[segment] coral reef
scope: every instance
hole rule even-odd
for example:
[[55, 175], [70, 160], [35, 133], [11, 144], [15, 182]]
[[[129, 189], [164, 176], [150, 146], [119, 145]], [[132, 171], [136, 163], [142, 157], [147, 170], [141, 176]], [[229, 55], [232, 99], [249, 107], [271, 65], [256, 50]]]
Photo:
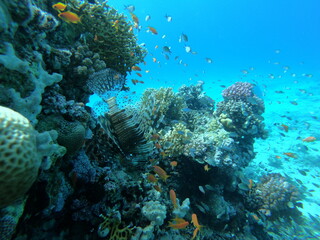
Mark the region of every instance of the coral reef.
[[[266, 229], [288, 216], [295, 222], [299, 197], [297, 188], [285, 178], [278, 174], [268, 174], [259, 183], [245, 182], [241, 172], [255, 156], [253, 145], [256, 138], [263, 138], [267, 136], [263, 123], [264, 101], [254, 93], [254, 85], [246, 82], [238, 82], [223, 91], [224, 101], [218, 103], [215, 111], [215, 101], [207, 96], [203, 89], [204, 82], [189, 86], [184, 85], [175, 93], [172, 88], [146, 89], [140, 100], [133, 105], [126, 104], [122, 93], [127, 94], [126, 77], [136, 65], [142, 62], [147, 52], [138, 43], [133, 31], [134, 25], [123, 15], [103, 1], [86, 1], [70, 0], [59, 3], [68, 11], [78, 16], [77, 24], [58, 17], [59, 12], [51, 6], [52, 1], [28, 0], [5, 0], [0, 3], [0, 140], [0, 181], [0, 239], [131, 239], [135, 240], [164, 239], [192, 239], [192, 228], [180, 224], [204, 226], [196, 237], [202, 239], [272, 239]], [[87, 107], [88, 97], [93, 93], [99, 95], [108, 106], [98, 105], [95, 110]], [[252, 216], [256, 213], [262, 218], [258, 222]], [[199, 218], [199, 223], [194, 223], [194, 217]], [[174, 224], [168, 226], [170, 218]]]
[[9, 205], [19, 198], [23, 197], [36, 179], [41, 162], [41, 157], [37, 155], [36, 133], [29, 121], [20, 114], [8, 108], [2, 107], [0, 105], [0, 140], [1, 144], [0, 155], [0, 173], [1, 177], [0, 200], [0, 208]]
[[220, 122], [222, 123], [226, 130], [237, 133], [240, 137], [242, 136], [251, 138], [255, 137], [266, 138], [267, 134], [264, 128], [263, 117], [261, 116], [264, 111], [264, 105], [263, 100], [254, 94], [253, 87], [255, 87], [251, 84], [246, 82], [238, 82], [223, 91], [224, 102], [218, 102], [217, 110], [215, 114], [220, 117]]
[[284, 177], [277, 173], [272, 173], [263, 177], [259, 183], [255, 187], [251, 189], [250, 194], [248, 198], [248, 204], [253, 208], [257, 210], [266, 216], [270, 216], [274, 214], [277, 214], [282, 211], [294, 208], [296, 203], [300, 199], [300, 195], [298, 189], [294, 186]]
[[146, 202], [142, 209], [142, 212], [145, 217], [150, 221], [152, 225], [156, 226], [157, 225], [162, 225], [164, 222], [165, 217], [166, 219], [166, 206], [165, 206], [161, 204], [157, 201], [149, 201], [147, 202]]
[[79, 15], [82, 15], [82, 21], [87, 33], [87, 44], [90, 51], [99, 54], [101, 60], [105, 62], [107, 67], [113, 69], [123, 75], [126, 75], [127, 72], [131, 72], [131, 67], [143, 61], [146, 54], [146, 51], [137, 44], [137, 39], [132, 31], [133, 25], [127, 21], [125, 16], [110, 6], [104, 3], [98, 5], [85, 3], [81, 5], [77, 5], [77, 1], [70, 1], [75, 4], [75, 8], [79, 8]]

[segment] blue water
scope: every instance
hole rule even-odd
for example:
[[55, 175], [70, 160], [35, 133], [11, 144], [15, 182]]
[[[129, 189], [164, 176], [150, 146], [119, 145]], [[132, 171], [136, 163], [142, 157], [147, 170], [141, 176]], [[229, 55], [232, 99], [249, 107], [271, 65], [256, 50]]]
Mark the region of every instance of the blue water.
[[[135, 14], [139, 18], [142, 29], [136, 32], [139, 42], [145, 44], [149, 53], [146, 59], [147, 65], [143, 66], [143, 70], [150, 70], [149, 74], [143, 74], [144, 86], [131, 88], [138, 91], [147, 87], [171, 86], [177, 88], [183, 84], [195, 83], [199, 80], [204, 81], [207, 94], [216, 99], [220, 93], [220, 85], [227, 85], [242, 79], [260, 81], [267, 84], [271, 87], [277, 87], [279, 83], [291, 83], [294, 79], [290, 74], [294, 73], [299, 78], [303, 74], [313, 74], [313, 79], [302, 78], [301, 81], [315, 81], [320, 73], [320, 47], [319, 43], [320, 39], [319, 29], [320, 23], [320, 15], [316, 12], [320, 5], [317, 0], [299, 1], [256, 1], [252, 0], [240, 1], [168, 1], [114, 1], [110, 0], [109, 4], [125, 14], [131, 19], [130, 14], [124, 9], [124, 5], [135, 5]], [[166, 60], [162, 50], [162, 46], [169, 46], [172, 52], [169, 56], [171, 60]], [[177, 41], [183, 32], [190, 38], [187, 43]], [[157, 29], [158, 35], [147, 32], [149, 25]], [[186, 53], [184, 45], [190, 46], [197, 54]], [[172, 16], [172, 21], [168, 23], [164, 15]], [[213, 64], [206, 63], [205, 58], [213, 59]], [[148, 22], [144, 21], [147, 15], [152, 16]], [[154, 56], [160, 63], [155, 63], [151, 60]], [[275, 75], [275, 79], [268, 78], [269, 73]], [[290, 67], [286, 75], [284, 72], [284, 67]], [[243, 74], [241, 70], [247, 70], [249, 74]], [[137, 78], [134, 72], [131, 78]], [[181, 59], [183, 64], [178, 64]], [[173, 59], [178, 56], [178, 60]], [[281, 75], [281, 80], [277, 77]], [[159, 48], [155, 49], [156, 44]]]

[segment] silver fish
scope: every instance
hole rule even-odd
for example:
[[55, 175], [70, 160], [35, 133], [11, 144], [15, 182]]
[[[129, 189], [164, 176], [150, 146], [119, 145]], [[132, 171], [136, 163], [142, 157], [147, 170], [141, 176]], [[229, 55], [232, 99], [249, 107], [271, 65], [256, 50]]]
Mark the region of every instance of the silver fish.
[[148, 14], [145, 18], [145, 21], [149, 21], [151, 18], [150, 14], [149, 16]]
[[211, 58], [205, 58], [206, 62], [210, 64], [213, 62]]
[[172, 17], [168, 15], [165, 16], [165, 17], [168, 22], [171, 22], [172, 21]]
[[183, 42], [188, 42], [188, 36], [185, 34], [183, 33], [180, 35], [179, 42], [185, 41]]
[[124, 8], [125, 6], [125, 10], [130, 11], [128, 12], [133, 13], [135, 10], [135, 6], [133, 5], [125, 5]]
[[170, 51], [171, 47], [165, 46], [163, 47], [163, 51], [171, 54], [171, 49]]
[[199, 191], [203, 193], [204, 195], [205, 193], [205, 191], [203, 187], [201, 186], [197, 187], [199, 188]]
[[189, 46], [185, 46], [185, 50], [187, 53], [191, 53], [191, 47]]

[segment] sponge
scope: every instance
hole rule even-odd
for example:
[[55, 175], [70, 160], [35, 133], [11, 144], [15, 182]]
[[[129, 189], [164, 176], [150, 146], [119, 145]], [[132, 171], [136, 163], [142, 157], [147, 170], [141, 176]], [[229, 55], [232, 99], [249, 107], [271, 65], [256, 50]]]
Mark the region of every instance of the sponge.
[[24, 196], [36, 179], [41, 162], [41, 158], [37, 153], [36, 136], [36, 132], [30, 123], [28, 119], [23, 116], [19, 113], [5, 107], [0, 106], [0, 208], [7, 206], [17, 199]]

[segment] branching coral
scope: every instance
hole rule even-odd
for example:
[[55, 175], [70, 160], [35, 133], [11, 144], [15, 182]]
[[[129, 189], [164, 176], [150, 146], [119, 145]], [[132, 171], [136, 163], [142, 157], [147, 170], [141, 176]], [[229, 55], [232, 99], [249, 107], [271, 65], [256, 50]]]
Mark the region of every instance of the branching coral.
[[130, 239], [130, 237], [132, 234], [132, 228], [130, 228], [127, 226], [122, 228], [120, 227], [121, 223], [116, 220], [111, 219], [102, 215], [101, 216], [104, 220], [99, 226], [98, 230], [98, 234], [100, 237], [104, 237], [108, 236], [108, 239], [111, 240], [125, 240]]
[[286, 178], [277, 173], [273, 173], [267, 175], [262, 178], [260, 183], [256, 184], [258, 185], [252, 189], [248, 198], [248, 202], [250, 206], [267, 216], [271, 216], [273, 214], [290, 208], [294, 208], [296, 201], [299, 200], [299, 193], [296, 187], [290, 183]]
[[86, 41], [90, 51], [99, 54], [101, 60], [105, 62], [107, 67], [115, 70], [123, 75], [127, 75], [127, 72], [131, 72], [131, 67], [143, 61], [146, 54], [146, 52], [142, 47], [137, 44], [137, 40], [132, 30], [133, 26], [126, 18], [123, 14], [118, 13], [115, 9], [106, 4], [106, 2], [95, 4], [84, 3], [79, 5], [78, 1], [72, 0], [74, 1], [70, 1], [74, 8], [78, 10], [78, 14], [81, 15], [81, 20], [87, 35], [87, 41]]
[[160, 135], [164, 134], [163, 135], [160, 140], [160, 144], [163, 148], [166, 154], [170, 157], [177, 156], [181, 155], [184, 151], [185, 144], [186, 144], [191, 141], [190, 140], [193, 135], [190, 130], [186, 128], [186, 126], [180, 123], [178, 123], [174, 125], [172, 129], [166, 132], [160, 131]]
[[144, 125], [151, 127], [158, 130], [160, 124], [167, 118], [169, 119], [176, 120], [180, 118], [182, 113], [182, 108], [186, 107], [183, 98], [175, 95], [172, 88], [163, 88], [157, 89], [149, 88], [145, 90], [141, 99], [140, 108], [141, 115], [144, 116], [143, 121]]

